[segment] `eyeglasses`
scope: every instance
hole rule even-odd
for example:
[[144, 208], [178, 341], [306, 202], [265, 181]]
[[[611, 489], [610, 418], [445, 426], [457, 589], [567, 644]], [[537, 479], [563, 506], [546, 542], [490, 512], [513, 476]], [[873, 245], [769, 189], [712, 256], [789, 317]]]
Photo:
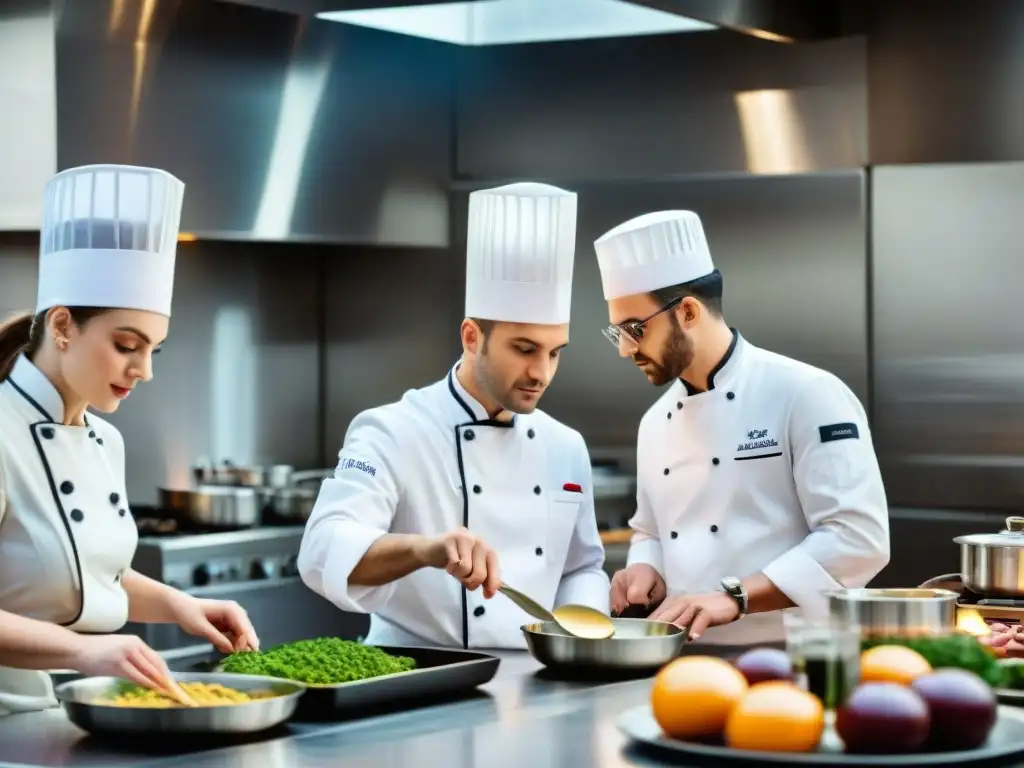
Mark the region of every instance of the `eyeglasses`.
[[618, 349], [621, 343], [621, 337], [623, 333], [634, 343], [638, 345], [643, 337], [645, 325], [656, 317], [672, 309], [680, 304], [684, 300], [680, 297], [671, 301], [656, 312], [641, 320], [618, 324], [612, 324], [601, 330], [602, 334]]

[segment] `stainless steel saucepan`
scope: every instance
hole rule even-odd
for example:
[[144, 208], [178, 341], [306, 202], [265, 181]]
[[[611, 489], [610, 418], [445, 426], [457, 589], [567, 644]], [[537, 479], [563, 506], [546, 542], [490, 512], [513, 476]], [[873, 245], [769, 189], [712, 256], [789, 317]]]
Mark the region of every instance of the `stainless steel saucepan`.
[[253, 527], [260, 523], [259, 493], [256, 488], [212, 485], [186, 490], [158, 488], [160, 508], [172, 511], [184, 521], [201, 528], [218, 529], [236, 529]]
[[983, 596], [1016, 598], [1024, 597], [1024, 517], [1011, 516], [1005, 519], [1006, 529], [1000, 532], [971, 534], [956, 537], [953, 541], [960, 545], [961, 577], [964, 588]]

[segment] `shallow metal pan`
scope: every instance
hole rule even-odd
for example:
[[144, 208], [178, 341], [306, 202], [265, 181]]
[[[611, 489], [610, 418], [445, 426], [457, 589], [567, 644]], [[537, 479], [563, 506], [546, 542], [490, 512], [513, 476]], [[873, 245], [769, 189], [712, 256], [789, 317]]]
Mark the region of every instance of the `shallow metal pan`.
[[[400, 708], [407, 702], [411, 704], [429, 698], [453, 698], [470, 692], [494, 678], [500, 664], [500, 658], [483, 653], [463, 650], [419, 647], [376, 646], [389, 654], [410, 657], [417, 663], [414, 670], [333, 685], [309, 685], [299, 703], [294, 720], [321, 720], [357, 712], [369, 712], [370, 708], [385, 705], [392, 709]], [[215, 669], [222, 659], [205, 661], [195, 665], [193, 669]]]
[[625, 672], [641, 672], [659, 668], [679, 655], [687, 641], [687, 631], [671, 623], [641, 619], [611, 618], [616, 632], [611, 638], [600, 640], [579, 638], [568, 635], [552, 622], [541, 622], [524, 625], [522, 629], [531, 655], [547, 667], [555, 670]]
[[78, 727], [93, 734], [143, 734], [162, 735], [174, 733], [201, 735], [255, 733], [281, 725], [294, 714], [306, 687], [300, 683], [268, 677], [217, 673], [174, 673], [177, 682], [198, 682], [223, 685], [239, 691], [273, 691], [277, 696], [246, 703], [223, 706], [156, 708], [124, 707], [93, 703], [99, 698], [117, 689], [125, 681], [116, 677], [88, 677], [64, 683], [56, 687], [55, 694], [65, 709], [70, 720]]

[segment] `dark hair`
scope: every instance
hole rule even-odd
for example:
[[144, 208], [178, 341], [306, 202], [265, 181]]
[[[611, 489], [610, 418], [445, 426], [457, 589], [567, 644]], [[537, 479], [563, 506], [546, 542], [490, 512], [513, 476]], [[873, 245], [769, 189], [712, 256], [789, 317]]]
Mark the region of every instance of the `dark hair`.
[[[27, 312], [15, 314], [0, 324], [0, 382], [9, 376], [18, 356], [24, 352], [31, 358], [41, 347], [45, 338], [46, 318], [49, 309], [33, 315]], [[73, 321], [77, 326], [83, 326], [91, 319], [110, 310], [103, 308], [79, 307], [67, 307]]]
[[690, 297], [694, 298], [702, 304], [715, 316], [721, 318], [723, 314], [722, 304], [723, 278], [719, 270], [715, 269], [710, 274], [689, 282], [659, 289], [651, 292], [655, 299], [663, 305], [667, 304], [676, 299]]
[[480, 328], [483, 338], [480, 353], [482, 355], [486, 355], [489, 336], [498, 322], [490, 319], [468, 318], [471, 320]]

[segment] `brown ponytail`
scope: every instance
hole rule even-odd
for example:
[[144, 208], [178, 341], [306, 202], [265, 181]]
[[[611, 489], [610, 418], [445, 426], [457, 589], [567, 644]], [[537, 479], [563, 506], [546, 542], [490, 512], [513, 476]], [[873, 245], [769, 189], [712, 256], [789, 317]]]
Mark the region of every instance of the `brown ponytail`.
[[0, 324], [0, 382], [8, 377], [18, 356], [27, 350], [32, 344], [33, 326], [35, 319], [31, 313], [19, 313], [12, 316]]
[[[0, 323], [0, 383], [9, 376], [19, 355], [26, 352], [30, 358], [42, 347], [46, 332], [48, 309], [34, 315], [27, 313], [18, 313]], [[83, 327], [93, 318], [111, 310], [105, 308], [79, 307], [67, 307], [73, 321], [78, 327]]]

